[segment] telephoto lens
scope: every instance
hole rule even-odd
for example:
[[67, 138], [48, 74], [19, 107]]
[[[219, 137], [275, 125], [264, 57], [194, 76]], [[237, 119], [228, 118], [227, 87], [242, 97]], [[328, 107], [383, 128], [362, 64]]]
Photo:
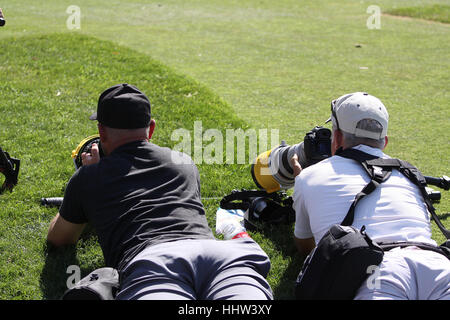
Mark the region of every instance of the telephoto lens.
[[290, 146], [283, 141], [279, 146], [260, 154], [252, 165], [251, 170], [252, 177], [257, 187], [264, 190], [268, 193], [272, 193], [284, 189], [288, 189], [294, 186], [295, 180], [294, 171], [290, 161], [296, 153], [299, 163], [303, 169], [327, 158], [331, 156], [331, 130], [321, 127], [316, 127], [306, 134], [303, 142]]
[[[290, 161], [294, 154], [297, 154], [299, 163], [303, 168], [307, 167], [307, 161], [304, 148], [304, 142], [299, 143], [291, 146], [287, 145], [283, 140], [282, 143], [277, 147], [271, 150], [268, 160], [268, 166], [266, 174], [261, 175], [262, 179], [261, 178], [256, 181], [259, 185], [260, 188], [265, 189], [268, 193], [280, 190], [281, 189], [288, 189], [294, 186], [295, 177], [294, 176], [294, 172], [292, 167]], [[269, 180], [271, 183], [268, 184]]]

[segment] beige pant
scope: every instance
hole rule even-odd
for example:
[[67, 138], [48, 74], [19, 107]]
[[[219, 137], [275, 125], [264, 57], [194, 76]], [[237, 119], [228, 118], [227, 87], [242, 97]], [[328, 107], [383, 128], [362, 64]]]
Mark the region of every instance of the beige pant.
[[398, 248], [385, 252], [383, 260], [379, 267], [366, 281], [357, 292], [354, 300], [450, 300], [450, 260], [443, 255], [432, 251], [420, 249], [416, 247], [407, 247], [402, 249]]

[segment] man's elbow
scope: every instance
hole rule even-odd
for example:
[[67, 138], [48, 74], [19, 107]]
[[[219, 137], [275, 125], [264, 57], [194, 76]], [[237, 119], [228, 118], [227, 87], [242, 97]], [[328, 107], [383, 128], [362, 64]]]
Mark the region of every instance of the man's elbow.
[[295, 245], [299, 254], [306, 257], [315, 247], [315, 243], [314, 238], [302, 239], [296, 238], [295, 236], [294, 241]]
[[49, 230], [47, 237], [47, 243], [53, 246], [58, 248], [69, 245], [73, 245], [76, 244], [77, 241], [54, 233]]
[[60, 247], [68, 245], [73, 245], [77, 243], [80, 234], [82, 229], [83, 229], [84, 225], [77, 225], [66, 222], [58, 213], [50, 223], [50, 224], [47, 236], [47, 242], [55, 247]]

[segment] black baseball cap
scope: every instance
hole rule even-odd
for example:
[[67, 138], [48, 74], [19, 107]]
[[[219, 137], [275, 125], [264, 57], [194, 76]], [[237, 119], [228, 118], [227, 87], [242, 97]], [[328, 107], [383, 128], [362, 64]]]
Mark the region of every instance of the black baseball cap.
[[151, 106], [147, 96], [134, 86], [126, 83], [122, 83], [111, 87], [103, 92], [99, 98], [96, 112], [90, 116], [89, 120], [96, 120], [107, 127], [121, 129], [134, 129], [148, 127], [151, 119]]

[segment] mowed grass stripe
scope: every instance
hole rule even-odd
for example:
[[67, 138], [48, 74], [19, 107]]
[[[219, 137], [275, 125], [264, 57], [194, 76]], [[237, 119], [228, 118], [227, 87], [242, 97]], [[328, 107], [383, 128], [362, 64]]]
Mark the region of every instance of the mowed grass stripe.
[[403, 17], [407, 17], [416, 18], [433, 21], [449, 24], [450, 22], [450, 6], [446, 5], [434, 4], [436, 5], [431, 5], [412, 7], [404, 7], [387, 10], [386, 13], [389, 14]]

